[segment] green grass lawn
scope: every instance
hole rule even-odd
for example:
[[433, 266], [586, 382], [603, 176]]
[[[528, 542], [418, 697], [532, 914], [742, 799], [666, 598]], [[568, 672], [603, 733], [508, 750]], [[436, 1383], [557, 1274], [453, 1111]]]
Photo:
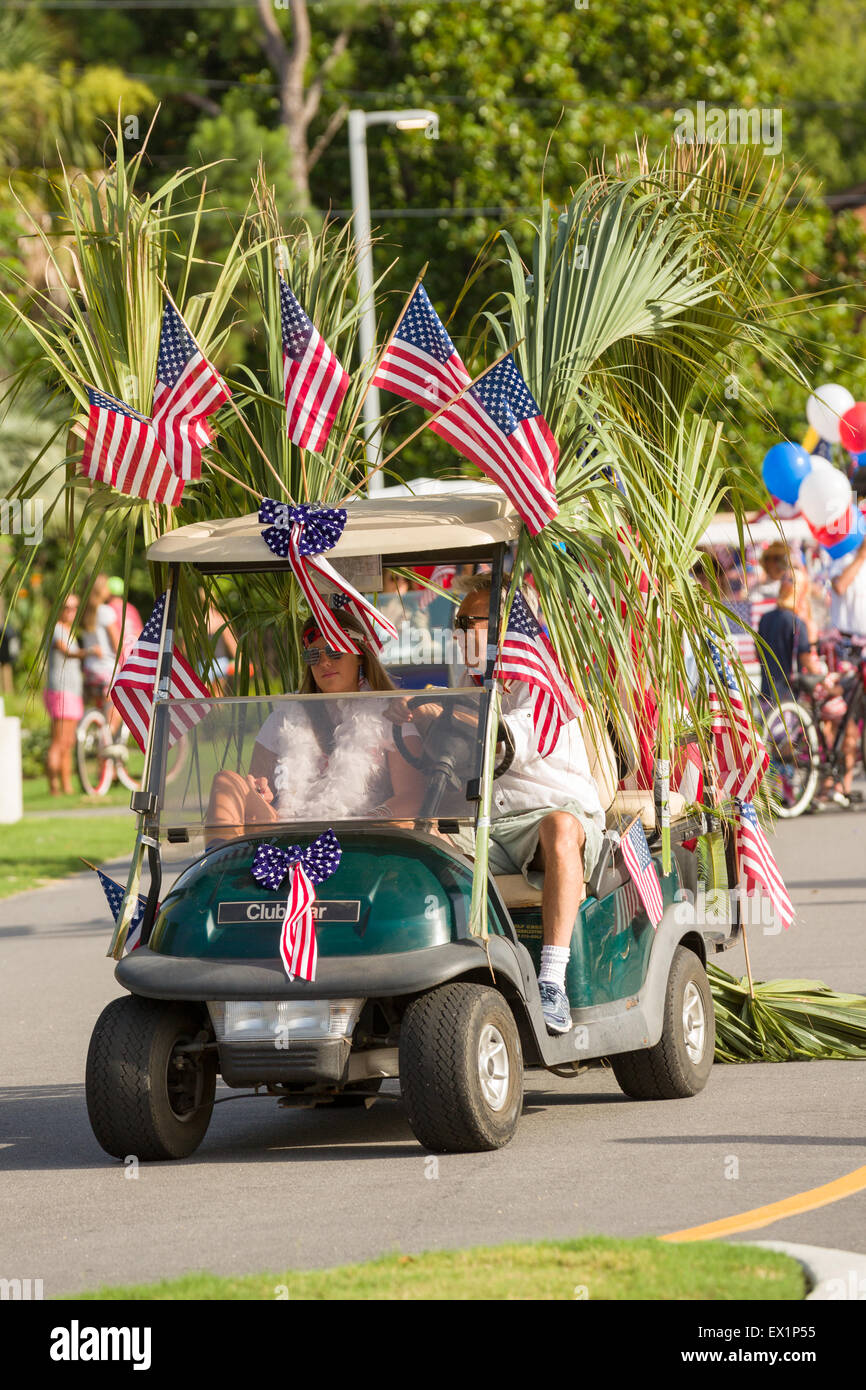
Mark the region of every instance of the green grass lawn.
[[755, 1247], [713, 1243], [668, 1244], [653, 1238], [631, 1240], [591, 1237], [571, 1241], [508, 1245], [410, 1255], [393, 1254], [370, 1262], [320, 1271], [296, 1271], [225, 1278], [202, 1273], [154, 1284], [99, 1289], [82, 1297], [97, 1300], [330, 1300], [612, 1300], [801, 1300], [807, 1291], [801, 1265], [787, 1256]]
[[98, 797], [85, 796], [81, 791], [77, 779], [74, 779], [75, 793], [70, 796], [52, 797], [48, 790], [47, 779], [26, 779], [23, 784], [23, 806], [25, 814], [35, 811], [50, 811], [95, 808], [109, 806], [128, 810], [131, 792], [117, 782], [113, 783], [106, 795]]
[[136, 822], [133, 814], [120, 812], [116, 816], [61, 819], [26, 820], [3, 826], [0, 835], [0, 897], [5, 897], [37, 887], [43, 882], [85, 870], [80, 855], [99, 865], [105, 861], [131, 852], [134, 843]]

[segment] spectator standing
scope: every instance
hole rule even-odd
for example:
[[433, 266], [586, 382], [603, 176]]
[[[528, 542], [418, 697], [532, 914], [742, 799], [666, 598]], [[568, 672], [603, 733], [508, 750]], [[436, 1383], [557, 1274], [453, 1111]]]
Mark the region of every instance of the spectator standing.
[[124, 606], [124, 584], [121, 576], [113, 576], [108, 579], [108, 592], [107, 605], [112, 611], [119, 636], [122, 664], [134, 646], [143, 629], [144, 624], [139, 611], [128, 598]]
[[866, 542], [864, 540], [852, 556], [840, 559], [831, 566], [830, 573], [832, 590], [831, 599], [831, 623], [838, 631], [861, 637], [866, 636]]
[[49, 654], [47, 684], [44, 694], [44, 703], [52, 723], [52, 736], [46, 759], [46, 769], [51, 796], [73, 794], [72, 777], [72, 755], [76, 726], [83, 714], [83, 678], [81, 664], [86, 654], [85, 648], [72, 641], [71, 630], [78, 608], [78, 598], [71, 593], [63, 603], [59, 620], [55, 627]]

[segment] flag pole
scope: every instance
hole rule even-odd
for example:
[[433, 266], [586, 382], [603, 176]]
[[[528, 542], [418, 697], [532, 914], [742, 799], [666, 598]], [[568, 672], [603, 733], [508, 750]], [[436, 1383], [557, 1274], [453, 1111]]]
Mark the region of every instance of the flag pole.
[[[229, 393], [227, 403], [235, 413], [273, 476], [293, 506], [294, 500], [286, 484], [280, 477], [233, 398]], [[169, 290], [161, 278], [157, 276], [157, 280], [167, 298], [177, 312], [190, 336], [195, 340]]]
[[[121, 958], [137, 903], [145, 845], [144, 835], [146, 811], [142, 809], [137, 812], [138, 820], [134, 849], [123, 900], [107, 955], [117, 960]], [[170, 573], [166, 596], [156, 665], [145, 759], [140, 783], [142, 791], [147, 790], [149, 780], [156, 721], [156, 694], [159, 686], [175, 576]]]
[[426, 428], [430, 427], [442, 414], [462, 398], [470, 388], [474, 386], [514, 351], [522, 340], [521, 339], [503, 352], [475, 378], [469, 382], [452, 398], [446, 402], [427, 418], [416, 429], [382, 460], [339, 502], [340, 507], [355, 495], [360, 488], [366, 485], [371, 477], [380, 470], [398, 454], [419, 434]]
[[754, 1002], [754, 986], [744, 916], [742, 910], [742, 903], [745, 895], [742, 890], [742, 875], [740, 858], [739, 837], [735, 831], [734, 840], [734, 854], [737, 885], [739, 891], [740, 927], [743, 943], [750, 999]]
[[[370, 374], [348, 424], [336, 458], [325, 484], [322, 495], [324, 499], [342, 460], [352, 432], [359, 417], [365, 401], [385, 354], [391, 345], [429, 265], [426, 261], [404, 303], [392, 330], [381, 351]], [[366, 481], [366, 477], [360, 485], [362, 487]]]

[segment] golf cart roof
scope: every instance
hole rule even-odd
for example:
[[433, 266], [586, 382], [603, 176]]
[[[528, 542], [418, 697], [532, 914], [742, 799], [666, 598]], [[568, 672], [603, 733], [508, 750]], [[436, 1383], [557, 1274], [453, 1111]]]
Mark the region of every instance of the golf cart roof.
[[[411, 563], [428, 554], [443, 551], [458, 559], [462, 555], [484, 558], [493, 546], [518, 538], [521, 522], [513, 506], [497, 489], [485, 494], [451, 494], [444, 496], [354, 499], [347, 504], [348, 521], [341, 537], [327, 556], [332, 559], [379, 555], [386, 564]], [[153, 562], [190, 563], [206, 571], [222, 571], [284, 569], [288, 563], [271, 552], [262, 538], [263, 525], [255, 513], [241, 517], [197, 522], [169, 531], [148, 548], [147, 559]]]

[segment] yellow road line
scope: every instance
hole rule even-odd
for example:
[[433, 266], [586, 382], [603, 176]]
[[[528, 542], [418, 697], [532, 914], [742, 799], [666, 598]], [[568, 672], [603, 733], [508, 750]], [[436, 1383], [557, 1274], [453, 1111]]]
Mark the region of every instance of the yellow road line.
[[665, 1235], [662, 1240], [679, 1243], [717, 1238], [763, 1227], [776, 1221], [826, 1205], [866, 1189], [866, 1165], [832, 1182], [743, 1213]]

